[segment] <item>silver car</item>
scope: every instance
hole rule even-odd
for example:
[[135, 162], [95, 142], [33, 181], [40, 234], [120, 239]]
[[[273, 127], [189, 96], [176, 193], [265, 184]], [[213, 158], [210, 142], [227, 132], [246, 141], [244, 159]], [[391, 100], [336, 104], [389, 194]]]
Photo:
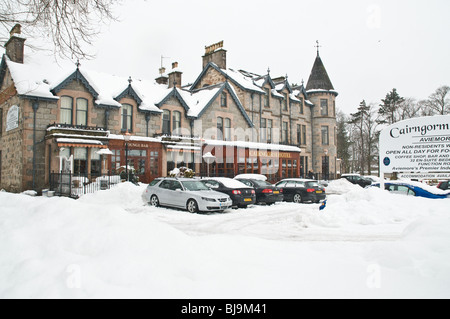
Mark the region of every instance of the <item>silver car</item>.
[[232, 207], [232, 200], [228, 195], [218, 192], [212, 190], [203, 184], [200, 180], [188, 178], [158, 178], [151, 182], [146, 189], [143, 195], [144, 200], [153, 206], [167, 206], [186, 209], [191, 213], [204, 212], [222, 211]]

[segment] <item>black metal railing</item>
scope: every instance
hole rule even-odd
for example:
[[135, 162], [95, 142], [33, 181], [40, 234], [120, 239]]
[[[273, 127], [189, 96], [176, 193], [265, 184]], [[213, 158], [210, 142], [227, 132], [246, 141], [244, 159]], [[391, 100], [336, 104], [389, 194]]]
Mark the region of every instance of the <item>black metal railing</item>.
[[50, 191], [53, 191], [56, 196], [64, 196], [74, 198], [78, 198], [84, 194], [93, 193], [102, 190], [107, 190], [121, 182], [121, 177], [118, 175], [106, 174], [108, 175], [81, 174], [75, 175], [68, 173], [58, 172], [60, 173], [51, 173], [50, 178]]

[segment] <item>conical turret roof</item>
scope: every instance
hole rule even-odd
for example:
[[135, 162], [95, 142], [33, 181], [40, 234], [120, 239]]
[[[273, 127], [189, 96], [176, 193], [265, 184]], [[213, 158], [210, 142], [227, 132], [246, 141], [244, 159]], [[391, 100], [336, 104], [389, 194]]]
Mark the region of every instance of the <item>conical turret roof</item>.
[[312, 90], [335, 90], [328, 75], [324, 65], [318, 53], [314, 63], [306, 88], [307, 91]]

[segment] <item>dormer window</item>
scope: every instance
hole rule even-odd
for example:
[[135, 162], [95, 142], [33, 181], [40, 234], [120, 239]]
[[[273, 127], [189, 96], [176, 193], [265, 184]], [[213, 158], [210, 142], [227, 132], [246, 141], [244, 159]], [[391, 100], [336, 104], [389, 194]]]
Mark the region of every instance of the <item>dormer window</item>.
[[288, 111], [288, 102], [289, 100], [288, 95], [287, 93], [283, 93], [284, 98], [283, 105], [283, 111]]
[[132, 125], [133, 109], [132, 105], [127, 104], [123, 104], [121, 110], [121, 117], [122, 127], [122, 131], [125, 131], [132, 132]]
[[61, 101], [60, 112], [60, 123], [63, 124], [67, 124], [72, 125], [73, 123], [73, 98], [68, 96], [62, 96], [60, 100]]
[[264, 90], [266, 94], [264, 98], [264, 107], [270, 107], [270, 89], [268, 88], [264, 88]]
[[87, 124], [88, 110], [88, 102], [86, 99], [82, 98], [78, 98], [77, 100], [76, 109], [76, 125], [86, 126]]

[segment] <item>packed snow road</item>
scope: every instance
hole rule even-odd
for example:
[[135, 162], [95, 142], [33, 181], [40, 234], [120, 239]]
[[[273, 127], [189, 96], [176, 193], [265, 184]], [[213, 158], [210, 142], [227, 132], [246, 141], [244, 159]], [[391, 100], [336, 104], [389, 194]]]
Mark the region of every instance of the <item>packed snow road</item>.
[[[320, 204], [299, 204], [282, 202], [271, 206], [259, 205], [253, 205], [245, 209], [231, 209], [221, 213], [197, 214], [190, 214], [185, 211], [168, 208], [146, 206], [127, 210], [132, 213], [144, 213], [152, 215], [160, 221], [168, 224], [190, 235], [209, 235], [218, 234], [241, 235], [273, 240], [302, 241], [359, 241], [392, 240], [399, 239], [409, 222], [400, 220], [381, 225], [356, 224], [345, 227], [338, 225], [327, 216], [327, 208], [323, 211], [319, 211]], [[332, 203], [336, 195], [331, 195], [328, 200]]]

